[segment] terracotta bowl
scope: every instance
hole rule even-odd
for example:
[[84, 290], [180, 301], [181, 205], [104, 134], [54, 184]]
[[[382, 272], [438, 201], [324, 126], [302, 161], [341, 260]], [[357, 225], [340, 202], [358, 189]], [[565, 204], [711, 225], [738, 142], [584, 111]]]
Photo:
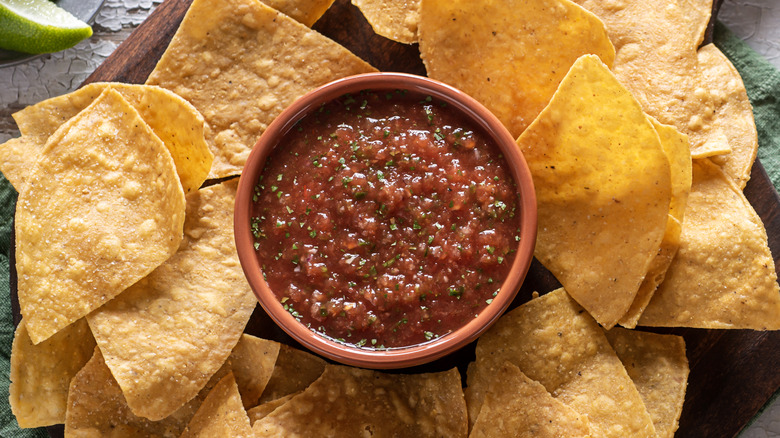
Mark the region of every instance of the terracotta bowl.
[[[262, 307], [281, 328], [300, 343], [316, 353], [341, 363], [368, 368], [385, 369], [408, 367], [426, 363], [453, 352], [476, 339], [493, 324], [512, 302], [528, 270], [533, 254], [536, 237], [537, 215], [535, 192], [529, 169], [512, 136], [494, 115], [468, 95], [448, 85], [419, 76], [396, 73], [372, 73], [349, 77], [329, 83], [298, 99], [272, 122], [252, 150], [241, 176], [236, 199], [234, 220], [236, 247], [245, 274]], [[301, 118], [321, 105], [348, 93], [355, 93], [367, 89], [377, 91], [408, 90], [432, 96], [459, 110], [476, 125], [480, 126], [499, 147], [509, 165], [516, 184], [519, 197], [521, 236], [513, 264], [494, 301], [466, 325], [450, 333], [425, 343], [407, 347], [379, 350], [361, 348], [336, 342], [309, 329], [285, 310], [264, 279], [253, 245], [254, 241], [250, 229], [253, 189], [259, 180], [266, 160], [272, 150]]]

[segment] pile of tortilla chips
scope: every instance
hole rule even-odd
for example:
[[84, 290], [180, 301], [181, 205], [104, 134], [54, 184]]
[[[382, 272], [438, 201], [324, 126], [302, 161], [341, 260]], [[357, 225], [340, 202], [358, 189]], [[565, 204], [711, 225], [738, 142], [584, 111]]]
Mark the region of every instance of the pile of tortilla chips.
[[298, 96], [333, 79], [375, 70], [345, 48], [308, 28], [334, 3], [328, 0], [195, 0], [146, 85], [92, 84], [70, 94], [39, 103], [14, 114], [23, 136], [0, 145], [0, 169], [20, 192], [16, 217], [16, 256], [22, 317], [12, 346], [11, 405], [20, 427], [36, 427], [64, 423], [66, 435], [115, 436], [320, 436], [575, 437], [673, 436], [682, 410], [689, 369], [682, 338], [625, 329], [639, 325], [780, 330], [780, 291], [763, 224], [742, 193], [758, 148], [751, 108], [737, 71], [712, 44], [699, 48], [711, 7], [709, 2], [618, 2], [547, 0], [477, 2], [468, 0], [352, 0], [380, 35], [405, 43], [418, 42], [428, 75], [467, 91], [493, 111], [516, 138], [534, 176], [540, 224], [535, 255], [564, 286], [508, 312], [477, 343], [475, 361], [469, 365], [465, 393], [458, 369], [426, 374], [382, 373], [329, 364], [309, 353], [243, 333], [256, 303], [241, 270], [233, 244], [232, 215], [237, 180], [203, 182], [239, 174], [253, 145], [271, 121]]

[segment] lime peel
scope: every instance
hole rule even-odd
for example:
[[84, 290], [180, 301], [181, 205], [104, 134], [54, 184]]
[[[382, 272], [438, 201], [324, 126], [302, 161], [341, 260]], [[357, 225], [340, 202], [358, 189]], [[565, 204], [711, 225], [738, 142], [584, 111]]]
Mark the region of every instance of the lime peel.
[[90, 26], [48, 0], [0, 0], [0, 48], [8, 50], [35, 54], [55, 52], [69, 48], [93, 34]]

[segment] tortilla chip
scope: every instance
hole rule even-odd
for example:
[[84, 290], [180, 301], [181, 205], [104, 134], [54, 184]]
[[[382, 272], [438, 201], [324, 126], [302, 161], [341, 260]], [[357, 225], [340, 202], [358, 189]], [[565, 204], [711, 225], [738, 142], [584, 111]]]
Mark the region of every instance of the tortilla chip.
[[187, 196], [187, 217], [184, 227], [185, 238], [178, 252], [153, 272], [87, 318], [96, 340], [133, 413], [152, 420], [165, 418], [195, 396], [226, 360], [237, 342], [257, 302], [243, 274], [234, 245], [232, 218], [237, 179], [200, 190]]
[[651, 117], [650, 119], [658, 134], [665, 153], [670, 162], [671, 176], [671, 198], [669, 212], [666, 227], [660, 248], [647, 273], [628, 312], [620, 319], [620, 324], [628, 328], [634, 328], [657, 288], [665, 278], [666, 272], [680, 246], [681, 224], [684, 218], [684, 213], [690, 191], [692, 166], [688, 140], [686, 135], [681, 133], [671, 126], [661, 124]]
[[780, 329], [780, 293], [773, 259], [768, 247], [766, 231], [761, 220], [737, 186], [715, 165], [706, 159], [693, 162], [693, 183], [682, 231], [680, 248], [665, 277], [639, 321], [639, 325], [652, 326], [682, 326], [686, 327], [773, 330]]
[[539, 226], [535, 256], [562, 284], [570, 294], [606, 328], [613, 327], [628, 310], [661, 244], [669, 212], [671, 192], [670, 166], [656, 132], [635, 100], [597, 57], [587, 54], [576, 61], [547, 107], [517, 141], [527, 161], [534, 180], [538, 206]]
[[103, 360], [100, 350], [96, 348], [92, 357], [71, 381], [69, 390], [65, 426], [65, 436], [123, 438], [149, 437], [178, 438], [189, 422], [208, 393], [229, 371], [229, 364], [224, 365], [197, 396], [170, 416], [160, 421], [151, 421], [133, 414], [127, 404], [118, 385]]
[[253, 424], [257, 421], [263, 418], [272, 412], [277, 408], [283, 405], [289, 400], [301, 392], [296, 392], [298, 393], [289, 394], [285, 396], [259, 405], [252, 408], [247, 411], [251, 424]]
[[743, 82], [738, 72], [725, 55], [714, 44], [709, 44], [698, 50], [698, 59], [704, 87], [700, 90], [701, 98], [708, 101], [707, 114], [714, 114], [712, 122], [714, 129], [720, 130], [725, 136], [731, 149], [731, 154], [712, 157], [712, 161], [719, 165], [727, 175], [731, 177], [739, 188], [743, 190], [750, 177], [752, 165], [756, 158], [758, 146], [757, 133], [751, 105]]
[[19, 300], [30, 338], [37, 344], [107, 302], [161, 264], [175, 252], [181, 240], [184, 220], [184, 195], [171, 156], [161, 141], [142, 120], [135, 109], [116, 91], [108, 88], [97, 100], [58, 129], [50, 139], [28, 182], [19, 196], [16, 213], [16, 252]]
[[180, 438], [201, 437], [213, 437], [217, 438], [230, 437], [252, 437], [253, 435], [248, 416], [242, 405], [241, 397], [233, 373], [228, 373], [208, 394], [182, 434]]
[[658, 287], [663, 281], [670, 265], [680, 246], [680, 237], [682, 226], [678, 220], [670, 214], [667, 219], [666, 229], [660, 246], [657, 254], [651, 263], [647, 273], [627, 313], [620, 319], [619, 324], [628, 328], [635, 328], [642, 313], [649, 303]]
[[[16, 171], [17, 167], [32, 166], [39, 159], [48, 138], [64, 123], [73, 117], [89, 105], [108, 87], [114, 88], [136, 109], [142, 118], [167, 147], [173, 158], [185, 194], [198, 189], [206, 179], [210, 169], [213, 157], [205, 142], [203, 118], [193, 106], [177, 95], [159, 87], [114, 83], [94, 83], [85, 86], [75, 92], [49, 99], [21, 110], [13, 115], [23, 135], [23, 144], [8, 142], [0, 147], [0, 155], [13, 155], [14, 160], [25, 164], [14, 164], [7, 166], [12, 178], [11, 183], [19, 190], [26, 180], [26, 173]], [[6, 167], [0, 167], [5, 172]]]
[[373, 29], [375, 33], [395, 41], [408, 44], [417, 43], [417, 30], [420, 17], [420, 8], [421, 0], [352, 0], [352, 4], [359, 8]]
[[541, 384], [530, 379], [514, 365], [507, 362], [498, 369], [496, 375], [492, 376], [484, 402], [469, 437], [474, 438], [512, 437], [517, 438], [544, 438], [591, 437], [588, 418], [579, 414], [553, 397]]
[[[42, 144], [38, 144], [32, 137], [19, 137], [13, 138], [0, 145], [0, 170], [18, 192], [22, 189], [30, 173], [30, 169], [34, 164], [38, 157], [42, 148]], [[35, 161], [30, 161], [34, 153]]]
[[614, 51], [602, 22], [592, 14], [567, 0], [535, 0], [519, 2], [491, 2], [440, 0], [427, 0], [421, 6], [419, 31], [420, 51], [429, 77], [445, 82], [466, 92], [491, 110], [504, 124], [515, 138], [520, 135], [549, 102], [559, 84], [577, 58], [585, 54], [597, 54], [607, 65], [613, 65]]
[[390, 374], [336, 365], [328, 365], [320, 378], [299, 394], [264, 418], [254, 423], [252, 428], [257, 437], [298, 436], [398, 436], [421, 437], [465, 437], [467, 433], [466, 407], [461, 388], [460, 373], [454, 368], [446, 372], [412, 375]]
[[682, 16], [686, 19], [690, 30], [690, 40], [694, 41], [696, 46], [700, 46], [704, 39], [705, 33], [710, 21], [713, 7], [713, 0], [678, 0], [683, 12]]
[[240, 173], [252, 148], [260, 135], [277, 115], [297, 98], [317, 87], [338, 78], [376, 70], [341, 46], [273, 9], [255, 0], [194, 0], [172, 41], [146, 82], [172, 90], [185, 98], [201, 111], [209, 126], [207, 141], [215, 157], [209, 177], [218, 178]]
[[267, 5], [289, 16], [305, 26], [310, 27], [325, 13], [335, 0], [261, 0]]
[[319, 378], [325, 369], [326, 363], [323, 359], [304, 351], [281, 344], [272, 375], [267, 384], [258, 403], [265, 403], [305, 389], [313, 382]]
[[727, 100], [726, 94], [737, 90], [728, 84], [729, 91], [722, 90], [724, 84], [733, 82], [719, 79], [717, 84], [709, 83], [706, 65], [701, 65], [696, 51], [702, 39], [703, 23], [708, 22], [711, 11], [711, 0], [667, 0], [651, 2], [602, 2], [590, 0], [575, 0], [603, 20], [617, 52], [613, 68], [614, 73], [623, 85], [631, 91], [646, 112], [665, 124], [673, 125], [689, 136], [693, 156], [699, 158], [732, 153], [735, 146], [732, 138], [741, 128], [727, 126], [733, 115], [719, 109]]
[[514, 364], [528, 377], [542, 384], [555, 398], [575, 411], [588, 417], [593, 435], [600, 437], [653, 437], [654, 431], [651, 419], [636, 389], [598, 324], [561, 288], [531, 301], [506, 314], [478, 340], [476, 351], [476, 363], [468, 372], [469, 418], [478, 418], [491, 379], [506, 361]]
[[682, 410], [687, 384], [689, 369], [685, 351], [685, 344], [682, 336], [664, 335], [618, 328], [606, 332], [606, 336], [635, 385], [653, 421], [657, 438], [670, 438], [674, 436]]
[[20, 427], [25, 428], [41, 427], [64, 423], [67, 404], [68, 387], [72, 378], [91, 357], [95, 347], [95, 342], [85, 320], [81, 319], [36, 346], [31, 343], [23, 320], [17, 327], [13, 342], [10, 363], [10, 403], [12, 411]]
[[270, 379], [280, 350], [280, 343], [259, 338], [244, 333], [240, 338], [230, 355], [230, 359], [244, 408], [250, 408], [257, 405], [259, 399]]

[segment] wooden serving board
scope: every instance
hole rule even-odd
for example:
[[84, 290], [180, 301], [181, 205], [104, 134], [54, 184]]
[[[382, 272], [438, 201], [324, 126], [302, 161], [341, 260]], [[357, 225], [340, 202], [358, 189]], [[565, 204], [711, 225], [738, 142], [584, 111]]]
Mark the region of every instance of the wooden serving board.
[[[691, 371], [685, 403], [677, 436], [719, 438], [733, 437], [748, 423], [780, 387], [780, 332], [759, 332], [743, 330], [672, 329], [652, 331], [679, 334], [685, 338]], [[151, 15], [85, 82], [114, 81], [132, 83], [143, 83], [165, 50], [192, 0], [166, 0]], [[375, 34], [358, 9], [345, 0], [337, 0], [331, 8], [314, 26], [316, 30], [340, 43], [380, 70], [406, 72], [424, 75], [425, 69], [420, 59], [417, 45], [398, 44]], [[761, 164], [757, 162], [754, 166], [745, 194], [765, 223], [776, 265], [780, 264], [780, 200]], [[529, 301], [532, 291], [545, 293], [559, 286], [558, 282], [535, 260], [513, 306]], [[259, 307], [248, 326], [247, 332], [293, 344], [292, 340], [272, 323]], [[400, 371], [411, 372], [447, 369], [457, 364], [465, 377], [465, 366], [473, 357], [474, 346], [470, 345], [460, 351], [426, 366]], [[715, 13], [720, 1], [715, 1]]]

